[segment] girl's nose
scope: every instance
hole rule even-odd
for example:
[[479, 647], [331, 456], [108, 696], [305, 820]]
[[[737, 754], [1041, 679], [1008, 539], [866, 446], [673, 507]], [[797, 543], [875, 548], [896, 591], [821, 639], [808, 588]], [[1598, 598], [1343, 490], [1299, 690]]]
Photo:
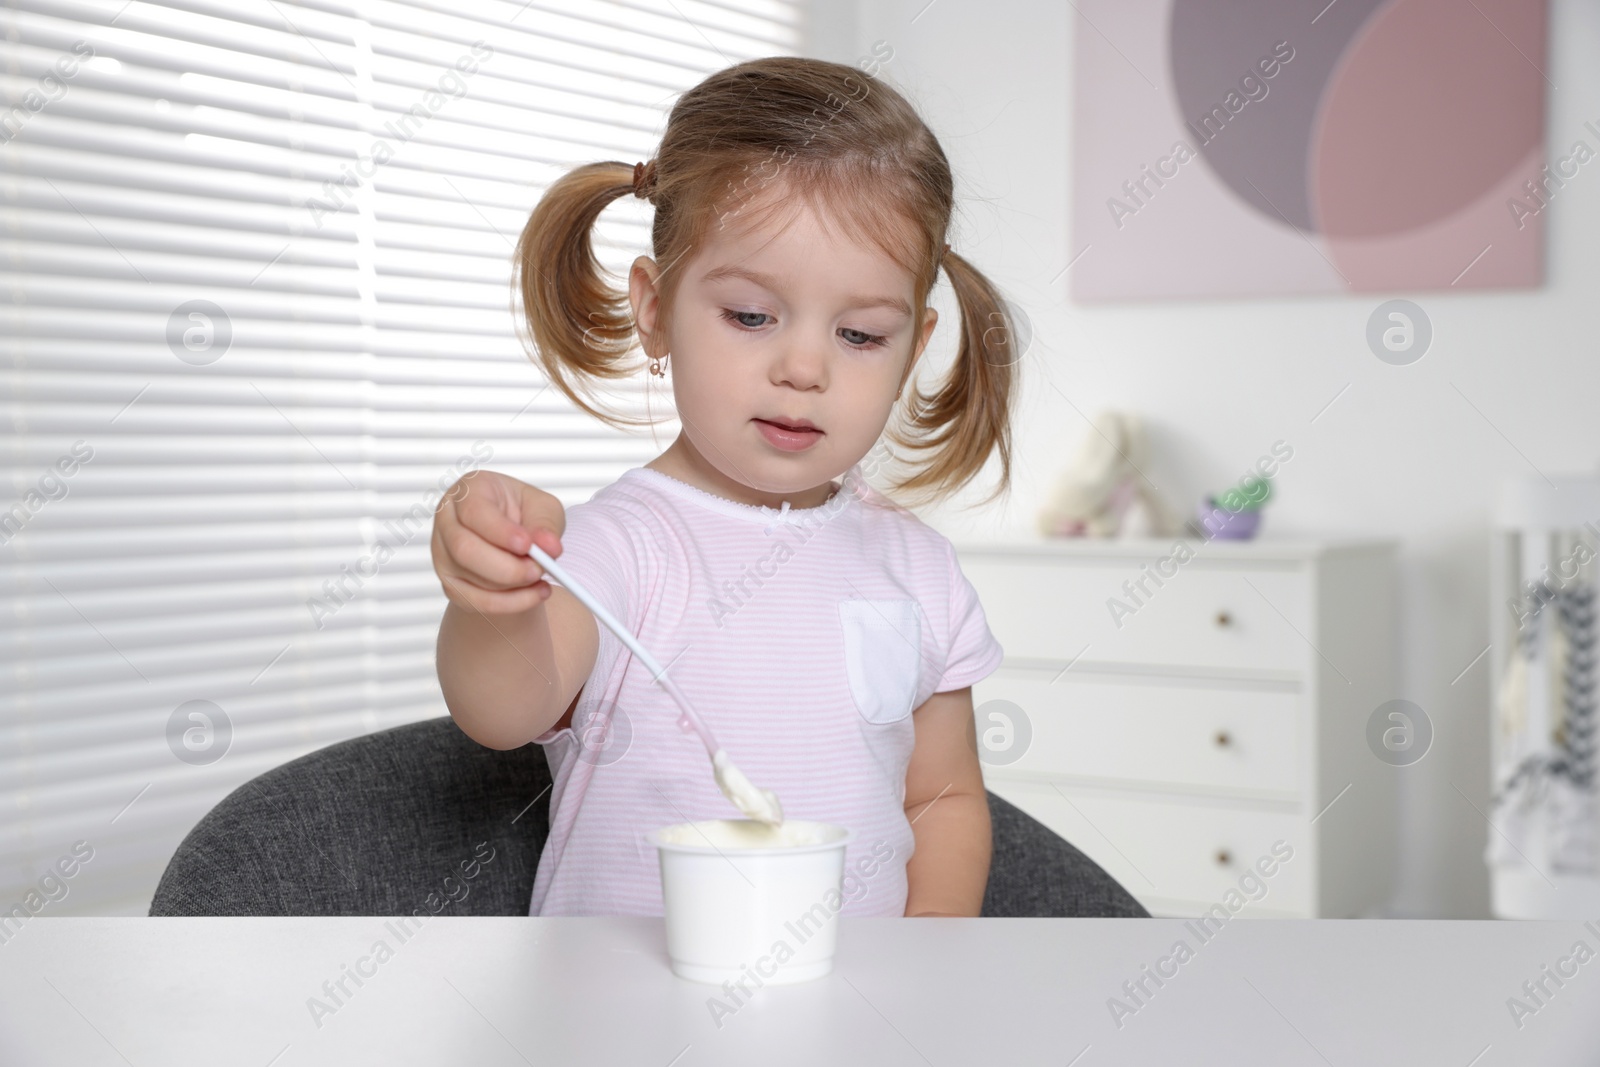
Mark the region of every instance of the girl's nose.
[[827, 357], [818, 344], [806, 341], [799, 341], [785, 346], [774, 365], [772, 376], [775, 384], [787, 385], [800, 390], [818, 390], [826, 388], [828, 377]]

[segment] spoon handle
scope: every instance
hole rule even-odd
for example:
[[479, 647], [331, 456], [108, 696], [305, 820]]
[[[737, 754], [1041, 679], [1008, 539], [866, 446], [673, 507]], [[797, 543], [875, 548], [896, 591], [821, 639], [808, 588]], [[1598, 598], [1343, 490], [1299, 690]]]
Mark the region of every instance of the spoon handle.
[[698, 732], [709, 753], [714, 753], [719, 747], [713, 736], [675, 684], [633, 634], [604, 607], [582, 583], [576, 581], [554, 560], [536, 544], [530, 544], [528, 554], [599, 619], [611, 632], [629, 648], [679, 706], [685, 718], [679, 724]]

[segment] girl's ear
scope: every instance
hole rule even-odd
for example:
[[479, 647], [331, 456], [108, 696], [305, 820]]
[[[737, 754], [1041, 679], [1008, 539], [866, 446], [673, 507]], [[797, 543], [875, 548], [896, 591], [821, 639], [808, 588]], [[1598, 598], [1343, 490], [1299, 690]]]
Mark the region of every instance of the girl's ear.
[[929, 341], [938, 321], [938, 311], [928, 306], [925, 310], [925, 317], [917, 344], [916, 354], [919, 358]]
[[900, 384], [901, 390], [912, 374], [916, 364], [925, 350], [937, 323], [939, 313], [934, 309], [929, 307], [925, 309], [925, 317], [921, 328], [915, 340], [911, 357], [903, 374]]
[[632, 265], [629, 275], [629, 297], [637, 333], [645, 354], [654, 358], [662, 355], [657, 349], [663, 340], [657, 334], [660, 307], [658, 290], [659, 268], [652, 258], [640, 255]]

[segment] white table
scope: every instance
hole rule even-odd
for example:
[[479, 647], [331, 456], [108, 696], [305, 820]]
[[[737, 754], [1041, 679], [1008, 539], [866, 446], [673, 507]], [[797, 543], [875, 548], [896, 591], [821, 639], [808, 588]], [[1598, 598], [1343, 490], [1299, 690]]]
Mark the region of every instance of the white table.
[[[763, 988], [718, 1027], [707, 1004], [718, 989], [677, 978], [668, 971], [660, 919], [433, 918], [402, 943], [381, 919], [39, 919], [0, 947], [0, 1064], [33, 1067], [228, 1065], [634, 1064], [655, 1067], [709, 1064], [1040, 1065], [1169, 1064], [1498, 1067], [1517, 1063], [1547, 1067], [1600, 1064], [1600, 957], [1583, 964], [1539, 1011], [1514, 1023], [1506, 1003], [1581, 940], [1600, 952], [1600, 936], [1579, 923], [1233, 920], [1204, 944], [1182, 920], [844, 919], [835, 972], [811, 983]], [[1115, 1023], [1107, 1001], [1161, 959], [1181, 937], [1194, 951], [1135, 1012]], [[372, 974], [317, 1025], [306, 1002], [381, 940], [393, 956], [361, 965]]]

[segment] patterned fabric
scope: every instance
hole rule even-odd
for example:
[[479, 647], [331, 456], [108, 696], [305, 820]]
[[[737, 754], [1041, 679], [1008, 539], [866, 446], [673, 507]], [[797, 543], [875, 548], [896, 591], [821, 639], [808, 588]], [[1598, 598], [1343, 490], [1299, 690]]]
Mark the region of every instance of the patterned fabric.
[[[914, 711], [935, 693], [966, 688], [996, 670], [1004, 655], [947, 538], [878, 493], [852, 467], [828, 502], [805, 509], [748, 506], [710, 493], [654, 469], [640, 466], [566, 511], [560, 564], [653, 654], [746, 777], [779, 797], [786, 818], [831, 823], [853, 830], [844, 864], [880, 857], [863, 893], [844, 901], [845, 917], [903, 916], [907, 894], [905, 870], [916, 844], [904, 807], [907, 770], [915, 744]], [[528, 909], [536, 915], [662, 914], [659, 855], [645, 835], [667, 825], [739, 815], [717, 788], [704, 744], [678, 725], [680, 710], [646, 667], [603, 626], [597, 656], [567, 726], [533, 739], [547, 748], [553, 776], [551, 831]]]

